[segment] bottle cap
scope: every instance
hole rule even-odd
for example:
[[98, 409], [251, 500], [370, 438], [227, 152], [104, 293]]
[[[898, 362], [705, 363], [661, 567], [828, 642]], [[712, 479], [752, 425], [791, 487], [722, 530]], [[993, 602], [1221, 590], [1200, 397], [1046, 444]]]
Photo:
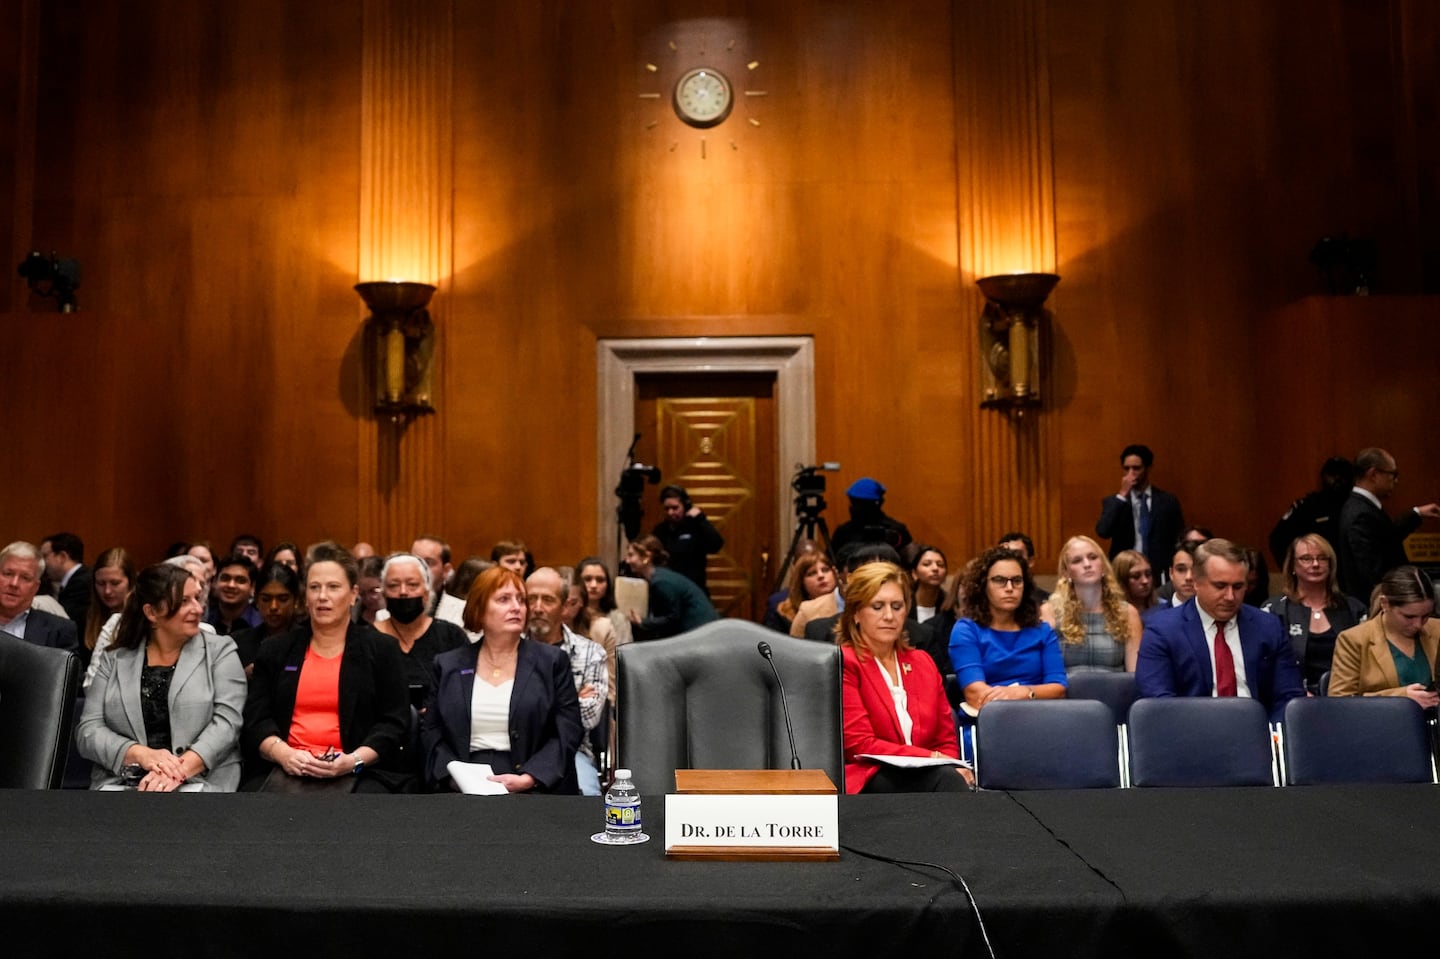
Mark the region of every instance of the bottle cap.
[[627, 768], [623, 768], [615, 770], [615, 779], [630, 779], [632, 775], [631, 770]]

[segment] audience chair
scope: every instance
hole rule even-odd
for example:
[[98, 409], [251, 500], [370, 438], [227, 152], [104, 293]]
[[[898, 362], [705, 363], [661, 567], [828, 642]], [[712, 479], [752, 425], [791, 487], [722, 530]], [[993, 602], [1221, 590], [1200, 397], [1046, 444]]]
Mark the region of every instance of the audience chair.
[[1127, 725], [1129, 711], [1137, 696], [1134, 673], [1097, 669], [1077, 669], [1067, 675], [1068, 690], [1067, 698], [1071, 700], [1095, 700], [1105, 703], [1112, 711], [1116, 726]]
[[1262, 703], [1250, 698], [1159, 697], [1138, 699], [1129, 712], [1128, 735], [1131, 786], [1139, 787], [1275, 786], [1274, 749], [1266, 712]]
[[1328, 689], [1331, 677], [1331, 670], [1326, 670], [1321, 676], [1318, 683], [1318, 695], [1322, 697], [1328, 697]]
[[757, 649], [758, 642], [768, 642], [788, 700], [799, 757], [805, 768], [823, 769], [841, 793], [844, 789], [841, 725], [841, 655], [837, 646], [786, 637], [744, 620], [727, 619], [711, 623], [678, 637], [628, 644], [618, 649], [618, 739], [616, 768], [629, 768], [642, 795], [673, 792], [675, 769], [789, 769], [791, 754], [779, 692], [770, 666]]
[[0, 632], [0, 730], [5, 730], [0, 751], [0, 788], [57, 789], [61, 787], [71, 740], [81, 677], [80, 659], [72, 652], [36, 645]]
[[981, 709], [976, 722], [976, 766], [979, 788], [1011, 790], [1091, 788], [1114, 788], [1122, 785], [1118, 757], [1118, 733], [1111, 708], [1098, 700], [995, 701]]
[[1399, 783], [1432, 782], [1433, 776], [1424, 710], [1407, 697], [1334, 697], [1292, 700], [1285, 709], [1284, 738], [1289, 783], [1293, 785], [1372, 782]]

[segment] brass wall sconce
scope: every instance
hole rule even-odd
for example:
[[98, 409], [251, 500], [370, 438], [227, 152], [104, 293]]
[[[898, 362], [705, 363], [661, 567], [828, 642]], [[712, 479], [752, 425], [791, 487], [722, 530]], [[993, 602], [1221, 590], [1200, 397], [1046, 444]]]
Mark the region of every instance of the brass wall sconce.
[[354, 287], [372, 313], [367, 325], [366, 340], [376, 413], [387, 416], [394, 422], [436, 412], [433, 403], [433, 362], [435, 343], [435, 329], [427, 308], [436, 287], [426, 283], [398, 281], [375, 281], [358, 284]]
[[1061, 278], [1048, 272], [990, 276], [979, 279], [977, 284], [987, 301], [979, 322], [980, 352], [982, 359], [982, 408], [999, 409], [1018, 419], [1028, 409], [1038, 409], [1041, 403], [1042, 329], [1046, 316], [1043, 304]]

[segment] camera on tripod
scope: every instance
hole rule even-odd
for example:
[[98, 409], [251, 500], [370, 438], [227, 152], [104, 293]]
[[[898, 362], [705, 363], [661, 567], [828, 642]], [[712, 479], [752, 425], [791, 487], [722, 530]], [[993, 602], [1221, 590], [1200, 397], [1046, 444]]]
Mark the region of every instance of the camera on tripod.
[[827, 481], [820, 471], [837, 471], [841, 468], [839, 462], [826, 462], [821, 464], [799, 467], [791, 482], [792, 489], [796, 492], [795, 507], [797, 517], [813, 521], [826, 509], [828, 504], [824, 497], [827, 487]]

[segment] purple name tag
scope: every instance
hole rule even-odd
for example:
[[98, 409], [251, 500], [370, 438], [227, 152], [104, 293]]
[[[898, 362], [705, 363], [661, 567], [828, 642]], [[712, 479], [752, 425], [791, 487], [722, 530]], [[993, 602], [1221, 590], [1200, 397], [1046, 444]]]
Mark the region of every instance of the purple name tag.
[[460, 675], [474, 675], [476, 669], [470, 668], [461, 671]]
[[299, 670], [299, 665], [285, 665], [285, 671], [290, 672], [295, 672]]

